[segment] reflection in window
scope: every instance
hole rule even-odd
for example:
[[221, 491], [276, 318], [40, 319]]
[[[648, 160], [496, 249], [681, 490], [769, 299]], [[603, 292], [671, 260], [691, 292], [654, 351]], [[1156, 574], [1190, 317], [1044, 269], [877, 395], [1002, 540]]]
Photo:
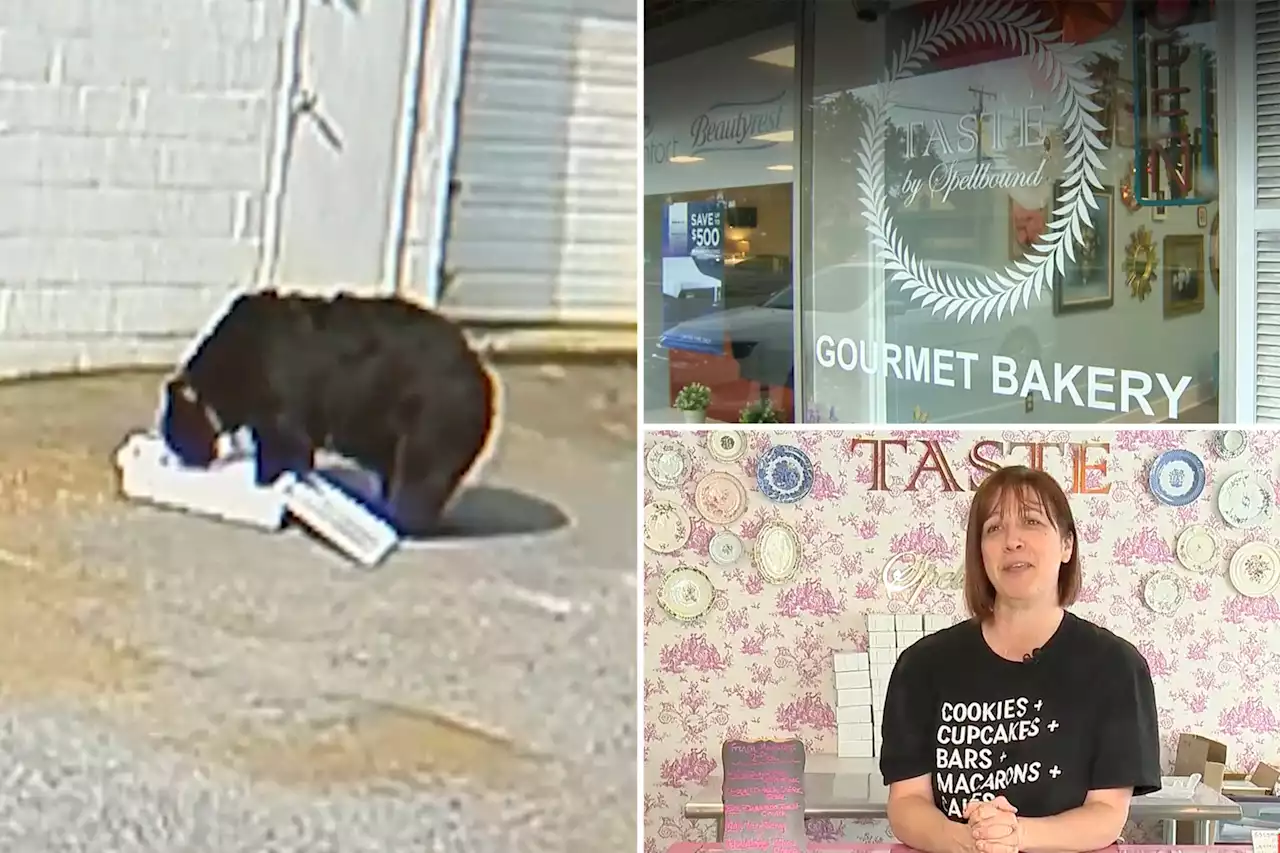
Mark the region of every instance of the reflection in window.
[[730, 188], [711, 193], [680, 193], [646, 200], [646, 243], [660, 242], [664, 211], [671, 204], [719, 201], [725, 208], [723, 267], [716, 287], [674, 286], [669, 264], [664, 278], [661, 245], [651, 246], [646, 255], [657, 262], [646, 265], [646, 275], [661, 291], [662, 309], [659, 332], [651, 346], [651, 358], [659, 364], [666, 385], [659, 390], [668, 406], [673, 404], [680, 389], [695, 381], [711, 389], [710, 420], [738, 422], [744, 409], [768, 400], [780, 423], [793, 420], [794, 319], [791, 312], [792, 262], [790, 258], [792, 190], [790, 183], [762, 186]]
[[[1063, 32], [1068, 45], [1053, 52], [1094, 89], [1087, 132], [1073, 145], [1069, 106], [1053, 72], [994, 27], [989, 37], [964, 32], [921, 53], [918, 68], [895, 81], [885, 114], [883, 160], [866, 157], [872, 115], [892, 54], [928, 28], [938, 14], [979, 8], [959, 0], [906, 5], [869, 26], [834, 4], [818, 4], [812, 44], [814, 84], [806, 99], [812, 114], [811, 216], [804, 242], [810, 258], [800, 297], [806, 419], [858, 422], [882, 413], [891, 422], [1004, 422], [1199, 421], [1216, 418], [1217, 284], [1206, 256], [1217, 211], [1216, 26], [1207, 2], [1137, 5], [1121, 2], [1029, 4], [1049, 33]], [[990, 310], [966, 310], [979, 299], [1014, 289], [1066, 241], [1045, 286], [1018, 291], [1018, 299], [989, 300]], [[896, 370], [907, 350], [929, 352], [927, 375]], [[1159, 258], [1150, 276], [1131, 254], [1147, 240]], [[876, 206], [872, 163], [883, 186], [883, 206]], [[1075, 192], [1086, 214], [1072, 222]], [[876, 44], [885, 52], [879, 61], [867, 61]], [[880, 226], [888, 229], [889, 245], [877, 240]], [[1097, 186], [1080, 183], [1091, 170]]]
[[[759, 31], [645, 67], [644, 174], [645, 289], [645, 406], [647, 423], [679, 418], [671, 409], [681, 388], [696, 382], [711, 389], [710, 420], [738, 422], [743, 410], [767, 400], [781, 421], [793, 421], [794, 314], [777, 296], [791, 287], [793, 278], [793, 177], [798, 160], [796, 132], [796, 12], [780, 6]], [[708, 217], [719, 220], [715, 239], [702, 233]], [[741, 34], [741, 19], [735, 10], [725, 18]]]

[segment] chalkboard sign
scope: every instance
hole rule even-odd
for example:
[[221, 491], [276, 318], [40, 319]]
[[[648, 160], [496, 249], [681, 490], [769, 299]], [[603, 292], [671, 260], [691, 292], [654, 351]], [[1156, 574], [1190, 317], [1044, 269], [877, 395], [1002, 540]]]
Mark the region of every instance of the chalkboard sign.
[[722, 748], [724, 821], [724, 850], [768, 850], [772, 853], [798, 853], [807, 847], [804, 819], [804, 790], [805, 746], [800, 740], [726, 741]]

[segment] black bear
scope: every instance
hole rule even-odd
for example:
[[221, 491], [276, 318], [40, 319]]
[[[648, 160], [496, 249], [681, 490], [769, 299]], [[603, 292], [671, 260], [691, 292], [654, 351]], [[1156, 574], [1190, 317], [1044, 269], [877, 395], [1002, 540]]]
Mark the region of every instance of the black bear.
[[310, 470], [317, 450], [324, 449], [346, 456], [382, 477], [382, 513], [403, 537], [420, 537], [434, 532], [446, 503], [487, 446], [495, 419], [495, 385], [489, 371], [456, 324], [436, 313], [398, 298], [368, 298], [345, 295], [327, 298], [262, 291], [237, 296], [217, 323], [165, 385], [159, 426], [166, 443], [186, 465], [206, 467], [216, 459], [218, 436], [248, 427], [256, 441], [258, 483], [270, 483], [287, 470], [302, 474]]

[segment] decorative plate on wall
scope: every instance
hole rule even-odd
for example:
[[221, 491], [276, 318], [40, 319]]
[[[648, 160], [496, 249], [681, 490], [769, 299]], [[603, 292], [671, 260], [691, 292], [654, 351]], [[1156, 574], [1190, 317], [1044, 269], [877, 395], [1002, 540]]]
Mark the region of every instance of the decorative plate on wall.
[[1248, 444], [1247, 433], [1241, 430], [1226, 430], [1218, 433], [1217, 444], [1219, 454], [1222, 458], [1229, 459], [1239, 457], [1245, 450]]
[[792, 445], [775, 445], [762, 455], [757, 467], [757, 484], [760, 491], [770, 500], [779, 503], [792, 503], [800, 500], [809, 494], [813, 486], [814, 470], [811, 460], [801, 449]]
[[763, 526], [754, 543], [754, 557], [757, 571], [765, 581], [774, 584], [784, 583], [792, 579], [799, 571], [802, 554], [802, 545], [797, 533], [792, 527], [780, 522], [772, 522]]
[[691, 534], [690, 518], [684, 508], [675, 503], [665, 500], [658, 500], [645, 506], [643, 517], [643, 539], [645, 547], [659, 553], [673, 553], [686, 545]]
[[1143, 588], [1143, 600], [1151, 610], [1160, 615], [1171, 615], [1180, 607], [1185, 598], [1186, 590], [1181, 578], [1170, 570], [1160, 570], [1148, 577]]
[[1210, 528], [1201, 524], [1191, 524], [1185, 528], [1178, 537], [1175, 548], [1176, 557], [1185, 568], [1193, 571], [1202, 572], [1213, 568], [1220, 556], [1220, 546], [1217, 537]]
[[714, 587], [709, 577], [701, 571], [695, 568], [681, 566], [667, 573], [658, 594], [658, 605], [671, 617], [680, 621], [692, 621], [698, 619], [710, 609], [714, 598]]
[[1256, 527], [1266, 522], [1271, 517], [1274, 501], [1274, 493], [1272, 483], [1260, 473], [1246, 470], [1237, 472], [1226, 479], [1218, 493], [1218, 507], [1223, 520], [1232, 527], [1244, 529]]
[[724, 472], [714, 471], [700, 478], [695, 488], [695, 507], [701, 516], [712, 524], [722, 526], [730, 524], [737, 520], [746, 512], [748, 505], [747, 491], [738, 478]]
[[710, 541], [708, 550], [711, 560], [722, 567], [732, 565], [738, 561], [744, 552], [745, 547], [740, 537], [728, 530], [721, 530], [716, 533]]
[[645, 467], [647, 475], [661, 488], [672, 488], [681, 484], [689, 473], [690, 461], [687, 453], [682, 445], [673, 441], [661, 441], [651, 447], [645, 456]]
[[708, 453], [714, 460], [724, 463], [731, 463], [737, 461], [745, 454], [747, 447], [745, 438], [742, 433], [736, 430], [713, 430], [707, 435], [706, 444]]
[[1262, 542], [1250, 542], [1239, 547], [1232, 556], [1229, 568], [1229, 577], [1233, 585], [1241, 595], [1253, 598], [1270, 596], [1280, 582], [1280, 552], [1268, 543]]
[[1169, 506], [1180, 507], [1191, 503], [1202, 495], [1207, 479], [1204, 464], [1196, 454], [1184, 449], [1174, 449], [1162, 453], [1152, 466], [1149, 478], [1150, 491], [1159, 501]]

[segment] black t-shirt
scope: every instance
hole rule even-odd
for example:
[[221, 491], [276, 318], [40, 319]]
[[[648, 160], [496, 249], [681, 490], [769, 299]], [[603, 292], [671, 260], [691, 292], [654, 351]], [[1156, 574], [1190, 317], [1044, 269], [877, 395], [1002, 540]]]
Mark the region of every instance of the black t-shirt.
[[886, 785], [932, 773], [935, 805], [958, 822], [969, 799], [989, 800], [1002, 793], [1025, 817], [1052, 816], [1082, 805], [1089, 790], [1133, 787], [1136, 797], [1161, 788], [1157, 710], [1149, 667], [1134, 646], [1111, 632], [1067, 612], [1056, 632], [1029, 663], [1012, 662], [1000, 657], [985, 643], [979, 623], [971, 619], [919, 640], [902, 653], [890, 676], [884, 709], [880, 766]]

